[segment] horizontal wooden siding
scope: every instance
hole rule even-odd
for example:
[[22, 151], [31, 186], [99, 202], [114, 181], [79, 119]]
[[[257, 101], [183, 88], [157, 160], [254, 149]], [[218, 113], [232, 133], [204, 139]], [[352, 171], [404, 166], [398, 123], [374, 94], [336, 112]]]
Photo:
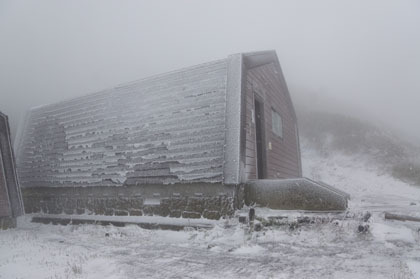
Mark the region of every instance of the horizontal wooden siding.
[[21, 142], [18, 147], [18, 171], [22, 187], [106, 186], [133, 185], [148, 183], [174, 183], [182, 181], [222, 182], [223, 150], [225, 139], [226, 59], [122, 85], [108, 90], [55, 104], [33, 109], [28, 118]]

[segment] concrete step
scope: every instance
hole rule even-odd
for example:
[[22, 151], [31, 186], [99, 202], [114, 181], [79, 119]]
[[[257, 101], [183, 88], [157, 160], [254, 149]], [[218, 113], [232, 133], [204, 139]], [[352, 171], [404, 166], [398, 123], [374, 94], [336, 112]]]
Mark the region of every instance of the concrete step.
[[246, 205], [256, 205], [273, 209], [290, 210], [323, 211], [335, 211], [346, 210], [350, 195], [327, 184], [322, 182], [318, 182], [305, 178], [296, 178], [294, 179], [264, 179], [248, 181], [245, 186], [245, 201]]

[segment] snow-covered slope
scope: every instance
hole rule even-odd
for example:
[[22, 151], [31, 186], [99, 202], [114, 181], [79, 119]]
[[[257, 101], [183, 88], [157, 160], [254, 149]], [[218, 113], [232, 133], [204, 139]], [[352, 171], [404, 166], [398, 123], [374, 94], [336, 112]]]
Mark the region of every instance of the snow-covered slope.
[[[366, 165], [371, 170], [376, 170], [380, 173], [386, 173], [407, 183], [420, 185], [420, 147], [412, 144], [403, 139], [395, 132], [384, 128], [380, 128], [366, 121], [337, 114], [331, 114], [323, 112], [313, 112], [301, 110], [299, 114], [299, 126], [303, 153], [307, 152], [316, 151], [324, 158], [335, 156], [330, 160], [339, 162], [344, 161], [337, 157], [339, 154], [348, 156], [347, 162], [356, 167], [360, 165]], [[306, 157], [306, 160], [316, 159], [319, 155], [315, 153]], [[356, 161], [354, 163], [350, 162], [352, 160]]]
[[420, 215], [420, 187], [407, 184], [395, 178], [371, 161], [368, 155], [360, 154], [347, 155], [339, 152], [331, 153], [333, 152], [322, 153], [312, 147], [307, 141], [302, 140], [302, 149], [303, 174], [309, 178], [326, 182], [350, 194], [349, 208], [356, 211], [365, 210], [379, 212], [388, 211]]
[[301, 111], [300, 116], [301, 143], [303, 175], [312, 179], [323, 181], [349, 193], [352, 197], [349, 206], [351, 210], [367, 210], [379, 212], [388, 211], [415, 214], [420, 214], [420, 186], [416, 186], [417, 181], [420, 177], [416, 163], [418, 159], [419, 148], [402, 140], [391, 132], [377, 127], [367, 122], [346, 116], [321, 112]]

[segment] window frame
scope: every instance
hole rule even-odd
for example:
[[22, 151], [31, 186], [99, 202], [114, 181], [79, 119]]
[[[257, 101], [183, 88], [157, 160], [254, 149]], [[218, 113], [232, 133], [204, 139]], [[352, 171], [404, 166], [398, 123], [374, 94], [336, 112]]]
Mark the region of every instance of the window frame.
[[[271, 129], [273, 134], [278, 137], [282, 139], [283, 139], [284, 135], [284, 125], [283, 118], [279, 112], [272, 107], [271, 110]], [[279, 132], [281, 133], [276, 133]]]

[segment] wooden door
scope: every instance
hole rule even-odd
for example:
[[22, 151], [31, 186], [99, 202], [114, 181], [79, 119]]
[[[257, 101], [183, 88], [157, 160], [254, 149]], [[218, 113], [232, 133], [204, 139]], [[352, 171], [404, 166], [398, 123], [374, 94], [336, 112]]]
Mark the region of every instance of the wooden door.
[[264, 107], [263, 103], [256, 98], [254, 104], [255, 102], [255, 116], [256, 142], [257, 174], [257, 179], [262, 179], [266, 178], [266, 157], [265, 150], [266, 152], [265, 144], [265, 140], [264, 111]]

